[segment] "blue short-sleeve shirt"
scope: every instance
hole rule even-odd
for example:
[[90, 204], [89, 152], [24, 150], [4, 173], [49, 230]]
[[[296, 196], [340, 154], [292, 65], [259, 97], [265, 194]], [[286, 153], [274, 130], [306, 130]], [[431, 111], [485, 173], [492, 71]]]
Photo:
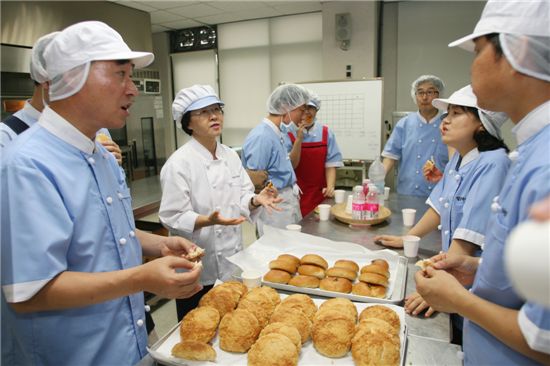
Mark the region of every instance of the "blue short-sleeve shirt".
[[428, 122], [421, 116], [419, 112], [409, 114], [400, 120], [399, 120], [386, 144], [381, 156], [398, 161], [397, 190], [399, 194], [428, 197], [435, 185], [425, 180], [422, 169], [424, 164], [433, 156], [436, 165], [439, 170], [443, 171], [448, 161], [448, 151], [447, 147], [441, 140], [441, 136], [439, 128], [442, 120], [442, 115], [438, 115]]

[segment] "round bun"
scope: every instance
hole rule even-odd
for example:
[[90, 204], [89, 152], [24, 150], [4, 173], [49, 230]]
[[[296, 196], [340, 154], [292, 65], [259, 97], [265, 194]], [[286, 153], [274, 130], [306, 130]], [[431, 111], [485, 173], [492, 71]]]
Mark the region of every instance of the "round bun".
[[364, 309], [359, 316], [359, 320], [362, 321], [370, 318], [374, 318], [383, 320], [387, 322], [394, 330], [396, 335], [400, 334], [399, 333], [401, 324], [399, 316], [395, 311], [390, 308], [386, 306], [380, 305], [373, 305], [375, 306], [370, 306]]
[[210, 344], [203, 342], [196, 341], [190, 340], [184, 340], [172, 347], [171, 354], [175, 357], [189, 360], [204, 361], [210, 361], [214, 362], [216, 358], [216, 352]]
[[287, 284], [291, 278], [291, 274], [285, 271], [276, 269], [272, 269], [264, 275], [263, 280], [269, 282]]
[[300, 259], [290, 254], [280, 254], [277, 259], [281, 260], [285, 260], [291, 262], [295, 265], [296, 269], [300, 264]]
[[381, 266], [377, 264], [370, 264], [361, 268], [361, 274], [368, 273], [375, 273], [383, 276], [387, 278], [389, 278], [389, 271], [382, 266]]
[[328, 277], [320, 281], [320, 289], [324, 290], [337, 292], [344, 293], [350, 293], [352, 289], [352, 284], [350, 280], [344, 278], [334, 277]]
[[353, 261], [349, 260], [337, 260], [334, 265], [334, 267], [345, 268], [346, 268], [355, 272], [359, 272], [359, 268], [358, 264]]
[[215, 335], [220, 321], [219, 311], [215, 308], [210, 306], [202, 306], [194, 309], [187, 313], [180, 324], [180, 333], [181, 339], [206, 343], [210, 342]]
[[291, 274], [295, 273], [297, 268], [292, 261], [287, 260], [283, 259], [276, 259], [278, 260], [274, 260], [270, 261], [269, 266], [270, 269], [274, 269], [281, 270], [285, 271]]
[[355, 322], [346, 315], [341, 313], [337, 310], [329, 310], [324, 311], [315, 321], [312, 328], [312, 339], [316, 350], [321, 354], [328, 357], [337, 358], [343, 357], [349, 352], [353, 335], [355, 331]]
[[325, 301], [321, 304], [318, 311], [315, 316], [315, 318], [319, 317], [324, 311], [331, 310], [337, 310], [339, 313], [349, 317], [353, 322], [355, 324], [357, 320], [358, 315], [357, 310], [355, 306], [351, 300], [343, 298], [337, 297]]
[[318, 288], [320, 280], [317, 277], [305, 275], [297, 275], [292, 278], [288, 283], [290, 285], [306, 288]]
[[315, 254], [306, 254], [308, 255], [304, 255], [301, 259], [301, 263], [302, 265], [306, 264], [310, 264], [315, 265], [321, 267], [326, 270], [328, 268], [328, 264], [326, 260], [320, 256]]
[[366, 283], [379, 285], [387, 287], [388, 285], [388, 278], [382, 275], [376, 273], [372, 273], [367, 272], [360, 274], [359, 280]]
[[376, 260], [372, 260], [371, 263], [374, 264], [384, 267], [385, 269], [389, 271], [389, 263], [384, 259], [374, 259]]
[[296, 347], [288, 337], [284, 335], [276, 333], [269, 333], [259, 338], [248, 353], [248, 366], [264, 366], [269, 364], [274, 365], [297, 365], [298, 361], [298, 351]]
[[219, 345], [221, 349], [225, 351], [242, 353], [247, 352], [256, 340], [262, 328], [257, 319], [252, 313], [244, 309], [239, 308], [225, 315], [222, 319], [219, 326]]
[[299, 267], [298, 268], [298, 273], [302, 275], [318, 277], [316, 278], [321, 279], [325, 278], [325, 271], [324, 269], [320, 267], [315, 265], [306, 264]]
[[295, 327], [285, 324], [281, 322], [276, 322], [267, 325], [260, 333], [260, 338], [268, 334], [274, 333], [281, 334], [289, 338], [295, 345], [299, 354], [302, 346], [300, 333], [298, 331]]
[[383, 286], [370, 284], [363, 282], [359, 282], [354, 284], [352, 289], [352, 293], [361, 296], [366, 296], [380, 298], [384, 298], [386, 294], [386, 288]]
[[326, 270], [326, 276], [335, 277], [345, 278], [351, 281], [355, 280], [357, 276], [357, 272], [344, 268], [337, 267], [333, 267]]

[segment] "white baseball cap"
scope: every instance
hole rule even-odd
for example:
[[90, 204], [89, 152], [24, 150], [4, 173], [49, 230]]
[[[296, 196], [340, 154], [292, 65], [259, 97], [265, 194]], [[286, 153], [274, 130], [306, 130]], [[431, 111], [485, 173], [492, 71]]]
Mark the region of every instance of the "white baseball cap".
[[32, 53], [30, 63], [30, 71], [31, 79], [39, 83], [43, 83], [49, 80], [49, 77], [45, 69], [45, 61], [43, 55], [44, 51], [46, 48], [60, 32], [52, 32], [41, 37], [36, 41], [32, 49]]
[[432, 100], [432, 105], [438, 109], [446, 112], [450, 104], [459, 106], [476, 108], [481, 122], [487, 132], [496, 138], [501, 139], [500, 128], [508, 118], [508, 114], [501, 112], [494, 112], [481, 109], [477, 104], [477, 99], [470, 85], [468, 85], [454, 92], [448, 99], [438, 98]]
[[214, 104], [225, 105], [218, 97], [213, 88], [209, 85], [194, 85], [190, 87], [182, 89], [177, 93], [172, 105], [172, 109], [173, 119], [177, 122], [179, 122], [183, 115], [187, 112], [203, 108]]
[[473, 39], [492, 33], [501, 33], [532, 36], [541, 36], [546, 37], [550, 36], [550, 21], [549, 0], [489, 0], [486, 4], [479, 20], [472, 34], [463, 37], [451, 43], [447, 46], [452, 47], [458, 46], [471, 52], [475, 49]]

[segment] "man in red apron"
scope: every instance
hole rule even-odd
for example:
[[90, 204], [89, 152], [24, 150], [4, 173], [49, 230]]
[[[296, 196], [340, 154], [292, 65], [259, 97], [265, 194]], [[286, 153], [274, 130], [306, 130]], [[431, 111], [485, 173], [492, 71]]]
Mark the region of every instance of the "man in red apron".
[[287, 126], [287, 137], [285, 143], [297, 177], [297, 182], [302, 192], [300, 199], [300, 207], [303, 217], [310, 212], [327, 197], [333, 197], [336, 177], [336, 168], [343, 166], [342, 157], [333, 132], [329, 130], [328, 126], [320, 124], [316, 118], [321, 102], [318, 96], [312, 94], [312, 98], [307, 105], [306, 111], [298, 126], [293, 123]]

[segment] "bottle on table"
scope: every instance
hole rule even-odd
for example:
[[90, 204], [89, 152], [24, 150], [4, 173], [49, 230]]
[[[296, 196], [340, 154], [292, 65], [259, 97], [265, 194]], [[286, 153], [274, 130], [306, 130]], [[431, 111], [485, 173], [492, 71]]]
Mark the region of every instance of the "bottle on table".
[[383, 195], [385, 184], [385, 169], [379, 157], [376, 157], [371, 164], [368, 171], [368, 175], [370, 182], [376, 186], [378, 192], [379, 198], [379, 204], [384, 205]]
[[369, 192], [365, 199], [365, 219], [374, 219], [378, 217], [379, 211], [379, 206], [380, 208], [379, 201], [378, 188], [374, 184], [370, 184], [368, 188], [369, 188]]
[[370, 179], [366, 178], [365, 178], [362, 183], [363, 189], [363, 194], [364, 194], [366, 198], [366, 196], [368, 193], [368, 185], [372, 183], [371, 182]]
[[352, 212], [352, 219], [357, 220], [364, 220], [365, 202], [365, 196], [363, 193], [363, 186], [358, 185], [353, 188]]

